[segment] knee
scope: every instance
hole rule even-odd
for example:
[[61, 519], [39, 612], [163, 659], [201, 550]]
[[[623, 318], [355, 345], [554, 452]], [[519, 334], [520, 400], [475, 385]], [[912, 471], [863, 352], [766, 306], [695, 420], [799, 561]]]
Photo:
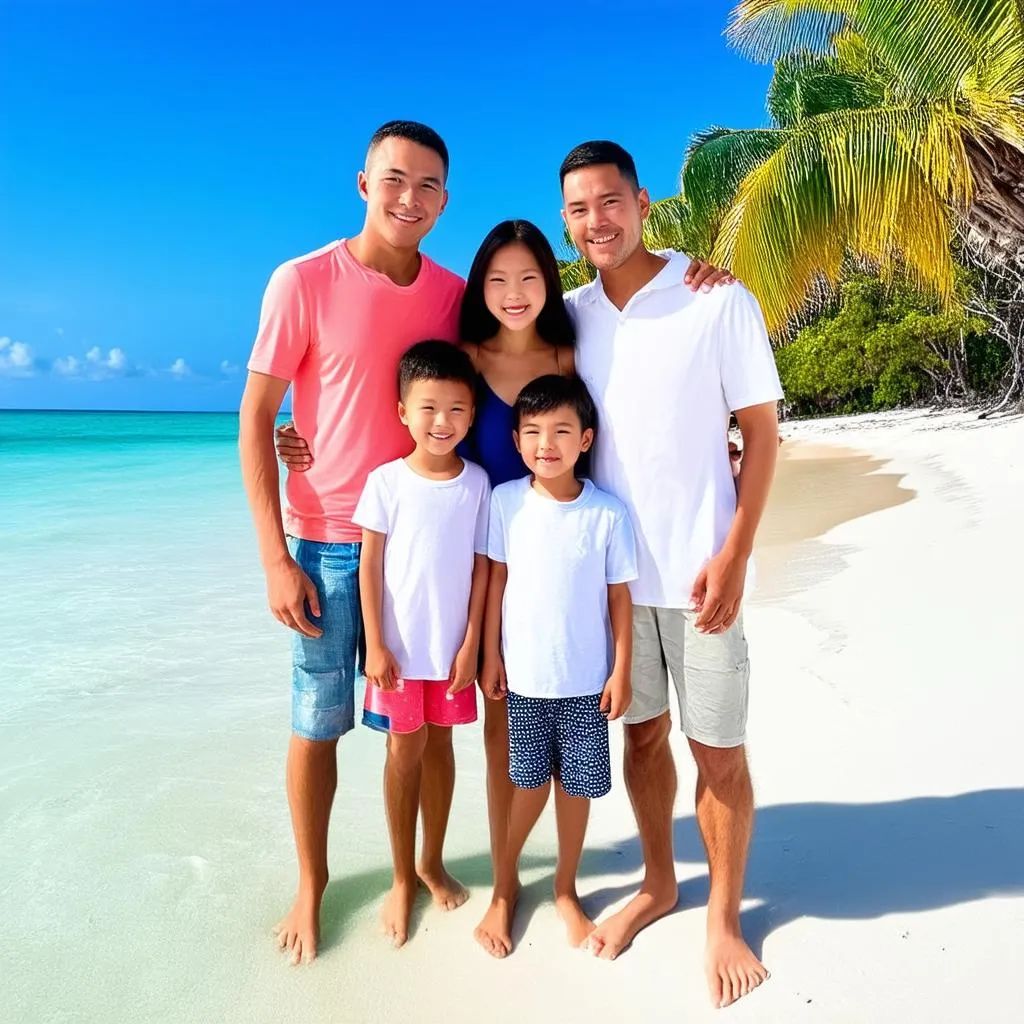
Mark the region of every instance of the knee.
[[449, 726], [442, 726], [431, 724], [425, 726], [426, 738], [426, 746], [432, 751], [444, 752], [452, 750], [452, 728]]
[[424, 728], [427, 733], [424, 756], [432, 760], [439, 761], [449, 760], [454, 758], [451, 727], [428, 725]]
[[749, 784], [749, 774], [744, 747], [724, 748], [710, 747], [691, 741], [691, 747], [700, 777], [713, 792], [733, 792]]
[[412, 733], [390, 733], [388, 737], [388, 760], [394, 768], [400, 771], [412, 769], [421, 764], [427, 745], [427, 728], [423, 727]]
[[488, 701], [485, 711], [484, 731], [484, 742], [488, 753], [500, 752], [504, 751], [507, 757], [508, 743], [508, 731], [507, 714], [504, 702]]
[[625, 726], [625, 758], [631, 765], [642, 765], [668, 747], [671, 730], [671, 718], [667, 713], [649, 721]]

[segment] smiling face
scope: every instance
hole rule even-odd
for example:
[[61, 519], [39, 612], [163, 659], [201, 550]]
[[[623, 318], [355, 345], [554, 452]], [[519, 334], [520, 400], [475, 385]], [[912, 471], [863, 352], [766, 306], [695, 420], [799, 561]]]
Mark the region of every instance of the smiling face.
[[593, 429], [583, 430], [578, 413], [569, 404], [545, 412], [524, 414], [514, 437], [518, 449], [526, 465], [536, 478], [547, 481], [555, 480], [567, 474], [572, 474], [581, 454], [589, 449], [593, 440]]
[[466, 436], [472, 423], [474, 403], [472, 388], [462, 380], [414, 380], [407, 388], [403, 399], [399, 404], [399, 416], [408, 429], [418, 448], [436, 457], [448, 456]]
[[600, 271], [613, 271], [622, 266], [641, 247], [643, 223], [649, 213], [650, 203], [646, 188], [637, 191], [614, 164], [597, 164], [569, 172], [563, 182], [563, 218], [579, 252]]
[[484, 298], [487, 309], [505, 328], [514, 331], [523, 330], [534, 323], [544, 307], [547, 295], [542, 272], [536, 258], [526, 245], [516, 242], [499, 249], [492, 258], [484, 280]]
[[366, 226], [394, 248], [416, 248], [425, 235], [432, 229], [447, 202], [444, 163], [440, 155], [432, 149], [400, 137], [387, 137], [368, 153], [366, 170], [358, 174], [358, 189], [367, 203]]

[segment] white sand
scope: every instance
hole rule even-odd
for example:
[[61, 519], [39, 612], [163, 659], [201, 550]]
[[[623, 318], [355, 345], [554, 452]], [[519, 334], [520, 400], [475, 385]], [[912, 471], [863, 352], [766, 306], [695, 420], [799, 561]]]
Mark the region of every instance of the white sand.
[[[486, 907], [488, 876], [479, 726], [458, 737], [459, 781], [451, 832], [452, 868], [473, 886], [469, 904], [451, 915], [423, 907], [412, 943], [397, 952], [378, 937], [376, 914], [388, 879], [379, 791], [380, 739], [360, 729], [343, 743], [322, 957], [311, 967], [291, 970], [271, 946], [269, 929], [292, 895], [293, 861], [282, 791], [284, 733], [276, 678], [284, 655], [261, 610], [214, 617], [232, 625], [224, 640], [196, 639], [203, 674], [230, 637], [275, 659], [273, 677], [240, 719], [229, 664], [202, 720], [178, 721], [175, 692], [164, 695], [160, 719], [119, 719], [99, 775], [74, 774], [76, 743], [101, 743], [84, 722], [37, 758], [63, 780], [68, 796], [41, 795], [0, 829], [10, 842], [0, 893], [7, 933], [0, 956], [0, 1020], [27, 1024], [58, 1021], [248, 1024], [676, 1021], [837, 1022], [1024, 1021], [1015, 986], [1024, 965], [1024, 760], [1019, 737], [1024, 708], [1023, 420], [982, 423], [969, 415], [900, 415], [787, 426], [786, 464], [764, 534], [760, 584], [746, 614], [754, 665], [750, 744], [759, 808], [743, 924], [773, 974], [762, 989], [729, 1011], [710, 1009], [702, 971], [706, 870], [692, 816], [693, 768], [678, 741], [681, 782], [676, 833], [682, 910], [646, 931], [618, 962], [605, 963], [566, 948], [549, 898], [555, 830], [548, 815], [528, 849], [518, 950], [505, 962], [493, 961], [474, 944], [471, 930]], [[641, 860], [621, 777], [612, 794], [596, 804], [580, 886], [594, 913], [606, 913], [633, 894]]]
[[[773, 975], [761, 990], [729, 1011], [710, 1010], [701, 969], [706, 875], [688, 796], [695, 775], [680, 744], [681, 787], [676, 834], [683, 910], [645, 932], [620, 960], [610, 965], [564, 949], [550, 901], [532, 911], [517, 953], [501, 963], [475, 951], [469, 932], [487, 897], [483, 887], [457, 916], [429, 915], [430, 930], [394, 957], [354, 943], [316, 968], [340, 972], [341, 989], [330, 1019], [438, 1021], [696, 1021], [728, 1018], [753, 1021], [1013, 1021], [1024, 1019], [1014, 985], [1024, 961], [1024, 762], [1019, 737], [1024, 708], [1024, 601], [1019, 590], [1024, 567], [1020, 534], [1024, 508], [1024, 421], [983, 423], [968, 415], [902, 415], [786, 426], [788, 458], [801, 458], [800, 445], [840, 445], [874, 455], [883, 490], [907, 489], [914, 499], [831, 529], [824, 537], [785, 548], [803, 589], [783, 597], [792, 580], [765, 577], [747, 616], [755, 671], [750, 751], [760, 807], [743, 919]], [[583, 888], [602, 910], [629, 896], [639, 876], [639, 853], [622, 784], [595, 809]], [[384, 978], [391, 996], [347, 992], [342, 955]], [[550, 866], [530, 872], [529, 903], [546, 900]], [[869, 478], [859, 489], [877, 497], [879, 484]], [[774, 507], [771, 525], [777, 535], [783, 508]]]

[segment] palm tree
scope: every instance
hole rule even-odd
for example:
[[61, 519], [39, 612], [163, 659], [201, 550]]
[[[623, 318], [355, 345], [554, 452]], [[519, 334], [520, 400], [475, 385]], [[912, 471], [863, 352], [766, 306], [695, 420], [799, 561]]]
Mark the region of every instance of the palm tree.
[[695, 231], [715, 262], [729, 267], [758, 295], [771, 328], [779, 329], [823, 281], [835, 285], [850, 255], [869, 259], [887, 279], [904, 272], [913, 282], [947, 300], [953, 296], [954, 274], [951, 241], [962, 219], [1002, 257], [1024, 253], [1024, 2], [1020, 0], [743, 0], [733, 12], [727, 34], [735, 46], [756, 59], [776, 61], [768, 101], [772, 127], [753, 131], [707, 130], [691, 142], [682, 172], [683, 192]]
[[[704, 246], [700, 231], [696, 231], [688, 205], [678, 195], [652, 202], [649, 215], [644, 225], [644, 244], [651, 250], [676, 250], [697, 256], [706, 255], [709, 247]], [[592, 281], [596, 273], [593, 266], [580, 256], [567, 230], [563, 234], [562, 245], [567, 257], [559, 262], [559, 266], [563, 288], [567, 291]]]

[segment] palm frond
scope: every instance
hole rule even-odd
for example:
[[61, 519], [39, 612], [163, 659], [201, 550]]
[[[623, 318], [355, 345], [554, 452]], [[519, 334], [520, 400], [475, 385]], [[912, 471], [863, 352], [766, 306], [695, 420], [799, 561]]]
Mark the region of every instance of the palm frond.
[[644, 245], [651, 250], [675, 250], [697, 256], [706, 255], [710, 250], [694, 220], [689, 205], [680, 194], [652, 202], [643, 230]]
[[776, 62], [774, 75], [769, 88], [767, 107], [774, 123], [779, 127], [791, 127], [806, 117], [841, 109], [864, 108], [881, 104], [884, 99], [884, 87], [875, 79], [849, 69], [838, 56], [816, 56], [802, 51], [785, 57]]
[[596, 270], [590, 263], [581, 257], [574, 260], [559, 261], [559, 272], [563, 291], [568, 292], [593, 280], [596, 275]]
[[858, 0], [742, 0], [731, 13], [725, 35], [730, 43], [747, 57], [761, 63], [769, 63], [786, 54], [803, 51], [819, 54], [831, 52], [833, 37], [848, 25], [858, 5]]
[[1020, 87], [1024, 56], [1021, 28], [1013, 0], [918, 0], [860, 0], [853, 22], [870, 47], [890, 68], [909, 96], [946, 100], [957, 91], [966, 79], [978, 75], [1009, 74], [1007, 85]]
[[711, 258], [740, 276], [760, 299], [770, 326], [777, 329], [796, 311], [820, 278], [837, 281], [847, 248], [872, 259], [886, 276], [902, 266], [919, 285], [945, 298], [951, 293], [953, 272], [949, 249], [952, 226], [950, 205], [966, 205], [970, 197], [970, 173], [961, 136], [962, 125], [955, 111], [915, 107], [838, 111], [810, 118], [786, 132], [785, 142], [741, 181], [735, 201], [724, 220]]
[[681, 177], [682, 192], [690, 209], [691, 227], [695, 240], [694, 255], [706, 256], [710, 252], [722, 219], [734, 200], [741, 182], [779, 148], [786, 140], [785, 132], [775, 129], [736, 131], [719, 128], [712, 128], [696, 135], [689, 145]]

